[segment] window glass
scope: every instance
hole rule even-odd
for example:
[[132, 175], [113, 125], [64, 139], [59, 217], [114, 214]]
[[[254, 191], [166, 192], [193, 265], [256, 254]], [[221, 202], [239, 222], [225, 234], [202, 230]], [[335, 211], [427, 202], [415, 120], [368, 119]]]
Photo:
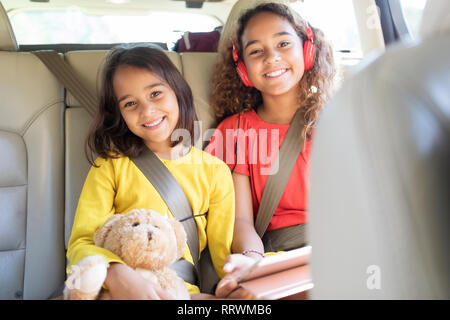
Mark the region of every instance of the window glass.
[[357, 56], [362, 56], [360, 41], [352, 0], [304, 0], [291, 3], [291, 7], [297, 11], [301, 16], [309, 21], [313, 27], [317, 27], [322, 30], [327, 38], [332, 42], [333, 46], [336, 51], [350, 52]]
[[404, 16], [409, 29], [413, 37], [416, 37], [419, 33], [422, 15], [426, 4], [427, 0], [400, 0], [403, 11]]
[[12, 26], [19, 44], [47, 44], [70, 43], [92, 44], [134, 42], [159, 42], [168, 43], [169, 48], [180, 38], [185, 31], [196, 32], [212, 31], [216, 27], [221, 25], [220, 21], [214, 17], [197, 13], [175, 12], [154, 11], [144, 15], [90, 15], [86, 14], [76, 7], [73, 6], [63, 10], [29, 10], [9, 13]]

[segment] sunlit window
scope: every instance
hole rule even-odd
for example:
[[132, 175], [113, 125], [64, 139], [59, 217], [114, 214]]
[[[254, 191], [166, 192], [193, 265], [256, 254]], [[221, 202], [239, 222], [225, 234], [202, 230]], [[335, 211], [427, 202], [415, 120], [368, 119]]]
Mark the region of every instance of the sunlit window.
[[353, 54], [362, 56], [360, 41], [352, 0], [304, 0], [291, 3], [291, 7], [295, 9], [301, 16], [309, 21], [311, 25], [320, 28], [330, 40], [337, 51], [351, 52]]
[[400, 0], [402, 7], [404, 16], [409, 29], [413, 37], [417, 36], [419, 33], [420, 26], [423, 13], [425, 7], [428, 0]]
[[72, 6], [64, 10], [31, 10], [15, 12], [10, 12], [10, 19], [19, 45], [30, 44], [46, 44], [71, 43], [90, 44], [136, 42], [161, 42], [171, 44], [177, 41], [185, 31], [196, 32], [212, 31], [216, 27], [222, 24], [215, 17], [194, 13], [154, 11], [141, 15], [90, 15], [83, 12], [77, 7]]

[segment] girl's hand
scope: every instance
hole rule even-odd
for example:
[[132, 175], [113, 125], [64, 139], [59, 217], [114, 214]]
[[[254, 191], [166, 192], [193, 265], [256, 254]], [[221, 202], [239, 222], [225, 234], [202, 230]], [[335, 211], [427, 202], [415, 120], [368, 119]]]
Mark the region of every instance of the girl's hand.
[[159, 288], [149, 281], [145, 279], [134, 270], [128, 266], [117, 263], [112, 263], [108, 269], [107, 277], [105, 283], [113, 300], [174, 300], [175, 298], [166, 291]]
[[247, 299], [255, 299], [254, 296], [244, 289], [238, 287], [238, 280], [244, 275], [248, 272], [249, 268], [255, 264], [261, 258], [251, 258], [247, 256], [240, 254], [232, 254], [227, 257], [224, 265], [223, 269], [227, 274], [220, 281], [217, 286], [215, 294], [217, 298], [224, 298]]
[[258, 262], [261, 258], [260, 256], [254, 256], [253, 254], [249, 255], [237, 254], [231, 254], [225, 259], [225, 263], [222, 269], [227, 273], [226, 277], [230, 277], [236, 280], [245, 274], [254, 264]]

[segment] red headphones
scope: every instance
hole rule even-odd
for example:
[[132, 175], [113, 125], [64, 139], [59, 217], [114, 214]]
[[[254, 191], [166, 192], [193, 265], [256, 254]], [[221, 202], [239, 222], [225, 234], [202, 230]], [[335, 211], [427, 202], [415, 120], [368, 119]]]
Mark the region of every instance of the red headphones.
[[[314, 60], [315, 48], [316, 46], [314, 42], [314, 35], [312, 30], [310, 27], [306, 27], [306, 33], [307, 39], [304, 43], [303, 49], [304, 65], [304, 70], [306, 71], [312, 69], [314, 65]], [[250, 80], [248, 76], [246, 67], [244, 62], [239, 59], [238, 52], [236, 48], [235, 43], [233, 43], [232, 55], [236, 70], [238, 74], [242, 80], [245, 86], [250, 87], [254, 87]]]
[[309, 27], [306, 28], [306, 33], [307, 39], [304, 43], [304, 50], [303, 54], [304, 60], [304, 70], [306, 71], [312, 69], [314, 65], [314, 58], [315, 50], [316, 46], [314, 42], [314, 35], [312, 29]]
[[232, 54], [235, 65], [236, 70], [238, 74], [242, 80], [245, 86], [249, 87], [253, 87], [253, 85], [248, 77], [246, 66], [244, 62], [240, 60], [239, 59], [237, 50], [234, 41], [233, 44]]

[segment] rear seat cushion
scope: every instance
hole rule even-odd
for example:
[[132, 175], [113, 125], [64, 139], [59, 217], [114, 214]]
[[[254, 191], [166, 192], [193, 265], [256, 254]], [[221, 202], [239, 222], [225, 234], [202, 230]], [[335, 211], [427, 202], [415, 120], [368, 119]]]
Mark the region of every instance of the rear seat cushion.
[[212, 84], [211, 80], [217, 57], [217, 53], [186, 52], [181, 54], [181, 60], [183, 67], [183, 76], [191, 87], [194, 98], [194, 103], [196, 108], [196, 112], [201, 124], [201, 130], [203, 138], [203, 141], [208, 140], [212, 133], [207, 131], [215, 125], [215, 119], [214, 112], [210, 106], [209, 101], [212, 88]]
[[63, 129], [63, 88], [41, 62], [33, 55], [29, 53], [0, 52], [0, 147], [2, 151], [0, 162], [0, 299], [45, 299], [64, 281], [63, 213], [63, 180], [64, 176]]

